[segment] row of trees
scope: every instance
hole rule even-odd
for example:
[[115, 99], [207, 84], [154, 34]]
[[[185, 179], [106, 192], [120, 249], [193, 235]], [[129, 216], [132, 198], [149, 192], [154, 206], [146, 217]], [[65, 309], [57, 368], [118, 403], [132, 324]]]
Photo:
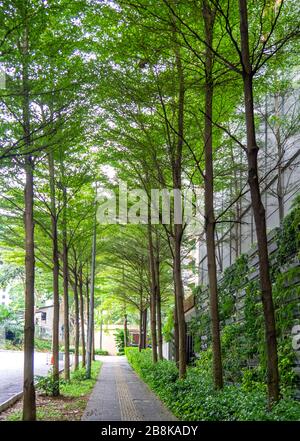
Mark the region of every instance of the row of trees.
[[[102, 135], [106, 145], [105, 158], [111, 157], [111, 165], [116, 164], [116, 159], [122, 157], [124, 162], [117, 165], [118, 177], [144, 189], [150, 195], [151, 188], [182, 189], [199, 185], [203, 188], [204, 204], [203, 211], [208, 267], [213, 358], [213, 375], [216, 388], [222, 388], [223, 382], [218, 304], [216, 252], [216, 227], [221, 222], [238, 223], [238, 219], [228, 215], [230, 208], [238, 205], [242, 196], [249, 192], [254, 218], [258, 249], [260, 279], [266, 341], [269, 402], [279, 400], [279, 383], [275, 319], [270, 276], [265, 211], [262, 199], [264, 173], [259, 171], [259, 141], [257, 130], [262, 121], [256, 113], [255, 100], [274, 92], [274, 88], [284, 88], [282, 70], [284, 61], [298, 43], [299, 28], [294, 3], [289, 1], [269, 2], [232, 2], [207, 0], [191, 2], [164, 0], [160, 2], [122, 1], [110, 12], [118, 30], [117, 39], [114, 30], [108, 33], [109, 44], [114, 40], [111, 62], [103, 69], [103, 75], [114, 83], [114, 94], [110, 94], [100, 104], [107, 119], [106, 137]], [[185, 225], [179, 225], [172, 218], [170, 224], [164, 226], [164, 240], [168, 243], [173, 273], [175, 316], [174, 320], [179, 376], [184, 378], [186, 371], [186, 330], [184, 314], [184, 295], [182, 275], [183, 242], [186, 246]], [[155, 303], [157, 280], [155, 276], [153, 252], [153, 227], [148, 227], [148, 243], [151, 280], [151, 293], [152, 309]], [[216, 215], [215, 194], [225, 190], [230, 196], [228, 201]], [[156, 338], [153, 332], [155, 324], [152, 319], [153, 360], [156, 360]], [[282, 153], [278, 152], [278, 161], [272, 170], [282, 167]], [[237, 179], [239, 174], [247, 174], [246, 185]], [[281, 78], [282, 82], [269, 86], [275, 77]], [[290, 56], [289, 62], [296, 65], [298, 60]]]
[[[70, 322], [69, 289], [73, 289], [75, 343], [74, 369], [79, 367], [79, 339], [81, 334], [82, 364], [87, 366], [86, 373], [90, 378], [93, 341], [93, 302], [95, 282], [96, 225], [94, 221], [96, 208], [94, 204], [95, 194], [94, 184], [97, 180], [97, 159], [95, 153], [91, 152], [91, 140], [89, 136], [88, 113], [92, 106], [89, 93], [85, 90], [91, 82], [94, 74], [92, 68], [86, 69], [84, 56], [85, 38], [83, 29], [72, 27], [79, 14], [85, 12], [87, 5], [84, 1], [72, 4], [68, 2], [34, 2], [27, 0], [23, 1], [4, 2], [2, 19], [4, 32], [1, 42], [1, 57], [6, 73], [6, 87], [1, 92], [1, 209], [2, 213], [1, 234], [3, 253], [7, 260], [20, 265], [20, 258], [25, 258], [24, 278], [25, 294], [23, 420], [34, 420], [36, 416], [34, 378], [34, 353], [36, 274], [40, 269], [44, 274], [51, 274], [53, 306], [54, 310], [52, 336], [54, 396], [59, 394], [59, 304], [62, 297], [64, 308], [64, 343], [65, 361], [64, 374], [67, 381], [70, 377]], [[86, 311], [88, 319], [87, 342], [85, 342], [84, 317], [84, 299], [86, 299]]]
[[[121, 179], [131, 188], [142, 188], [150, 198], [152, 188], [172, 190], [201, 189], [201, 222], [204, 229], [207, 249], [213, 358], [213, 376], [216, 389], [223, 387], [217, 283], [216, 235], [225, 224], [238, 225], [239, 200], [249, 192], [255, 221], [268, 362], [268, 387], [270, 403], [279, 399], [279, 385], [275, 322], [269, 268], [265, 212], [261, 195], [265, 175], [259, 168], [259, 145], [257, 129], [263, 120], [255, 108], [256, 101], [270, 93], [279, 93], [286, 85], [286, 61], [289, 54], [289, 68], [297, 64], [296, 49], [299, 30], [297, 6], [290, 0], [228, 2], [220, 0], [179, 1], [167, 0], [141, 0], [108, 2], [55, 0], [47, 2], [14, 0], [3, 3], [1, 58], [6, 70], [6, 89], [1, 91], [1, 211], [2, 215], [1, 236], [5, 254], [18, 263], [25, 257], [25, 324], [24, 419], [35, 419], [35, 400], [33, 377], [35, 275], [38, 268], [52, 274], [54, 311], [53, 335], [54, 377], [58, 381], [58, 320], [60, 295], [64, 300], [65, 352], [65, 376], [69, 379], [69, 288], [72, 287], [75, 318], [75, 367], [78, 367], [79, 327], [83, 325], [83, 298], [89, 299], [87, 345], [87, 375], [90, 371], [97, 249], [101, 273], [97, 280], [107, 295], [121, 306], [119, 313], [126, 323], [128, 307], [138, 311], [140, 327], [140, 349], [146, 346], [147, 311], [150, 312], [151, 343], [154, 362], [162, 358], [162, 324], [169, 306], [174, 305], [174, 343], [180, 378], [186, 375], [186, 327], [184, 311], [184, 284], [186, 257], [194, 247], [197, 234], [175, 220], [173, 212], [168, 223], [151, 225], [149, 216], [139, 225], [97, 226], [95, 219], [95, 182], [112, 190]], [[282, 166], [280, 150], [274, 171]], [[282, 122], [276, 118], [279, 133]], [[85, 331], [81, 329], [83, 349]], [[223, 195], [221, 208], [217, 197]]]

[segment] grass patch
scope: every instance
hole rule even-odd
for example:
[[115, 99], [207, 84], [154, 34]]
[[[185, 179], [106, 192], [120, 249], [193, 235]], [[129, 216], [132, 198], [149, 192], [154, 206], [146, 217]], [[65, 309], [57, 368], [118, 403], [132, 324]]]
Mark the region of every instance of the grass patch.
[[85, 368], [81, 368], [76, 371], [73, 371], [71, 375], [71, 379], [70, 383], [66, 383], [61, 386], [61, 394], [66, 397], [76, 398], [84, 396], [91, 391], [95, 383], [99, 373], [102, 362], [98, 361], [94, 361], [92, 364], [91, 375], [91, 379], [85, 379]]

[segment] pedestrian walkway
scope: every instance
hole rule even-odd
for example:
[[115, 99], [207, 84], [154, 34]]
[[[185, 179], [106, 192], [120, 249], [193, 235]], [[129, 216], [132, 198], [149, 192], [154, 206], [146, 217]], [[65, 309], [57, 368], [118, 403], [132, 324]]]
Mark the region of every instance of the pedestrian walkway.
[[165, 407], [149, 388], [139, 378], [128, 363], [126, 358], [122, 356], [106, 356], [100, 358], [103, 363], [100, 374], [90, 398], [82, 419], [86, 421], [173, 421], [176, 419]]

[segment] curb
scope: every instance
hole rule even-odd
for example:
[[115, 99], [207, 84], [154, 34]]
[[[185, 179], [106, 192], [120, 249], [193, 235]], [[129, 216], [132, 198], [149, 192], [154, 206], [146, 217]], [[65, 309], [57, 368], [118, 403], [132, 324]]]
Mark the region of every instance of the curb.
[[[23, 395], [23, 391], [17, 393], [7, 400], [1, 404], [0, 405], [0, 413], [6, 410], [18, 401]], [[59, 370], [59, 373], [62, 373], [64, 370], [64, 368], [63, 368]], [[35, 385], [37, 384], [36, 382]]]
[[6, 410], [14, 404], [23, 396], [23, 392], [20, 392], [14, 395], [10, 398], [1, 404], [0, 405], [0, 413]]

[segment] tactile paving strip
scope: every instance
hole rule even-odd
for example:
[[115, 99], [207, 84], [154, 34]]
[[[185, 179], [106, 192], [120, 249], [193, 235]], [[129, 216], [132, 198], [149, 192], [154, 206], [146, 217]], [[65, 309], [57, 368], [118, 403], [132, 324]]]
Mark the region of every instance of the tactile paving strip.
[[122, 369], [119, 365], [115, 367], [115, 375], [116, 381], [117, 391], [121, 413], [122, 421], [141, 421], [143, 420], [141, 416], [135, 406], [130, 393], [122, 371]]

